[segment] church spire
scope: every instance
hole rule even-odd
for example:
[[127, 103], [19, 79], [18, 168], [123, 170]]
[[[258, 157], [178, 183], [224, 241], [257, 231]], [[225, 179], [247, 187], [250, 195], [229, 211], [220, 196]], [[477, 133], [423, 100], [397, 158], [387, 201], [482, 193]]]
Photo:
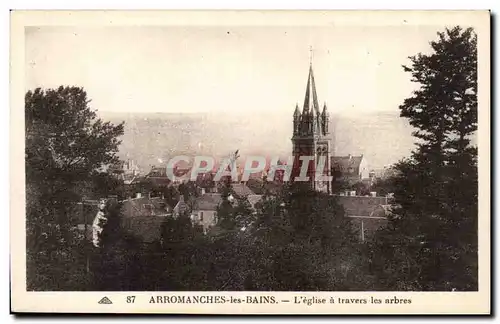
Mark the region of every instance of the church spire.
[[320, 113], [318, 102], [314, 78], [312, 64], [311, 64], [309, 69], [309, 73], [307, 82], [307, 86], [305, 96], [303, 111], [308, 113], [314, 111], [318, 116]]
[[296, 107], [294, 113], [294, 117], [299, 117], [300, 115], [299, 106], [298, 108], [298, 104], [297, 102]]
[[322, 113], [322, 120], [323, 134], [326, 135], [329, 133], [329, 114], [327, 110], [327, 106], [325, 101]]

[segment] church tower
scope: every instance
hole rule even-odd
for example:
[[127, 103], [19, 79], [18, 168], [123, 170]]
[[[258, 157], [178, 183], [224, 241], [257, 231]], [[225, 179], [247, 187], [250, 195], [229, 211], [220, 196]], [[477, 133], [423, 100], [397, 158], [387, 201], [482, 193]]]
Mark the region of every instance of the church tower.
[[295, 159], [292, 175], [292, 179], [298, 176], [303, 162], [298, 158], [301, 156], [310, 156], [315, 158], [309, 164], [307, 174], [310, 187], [314, 190], [321, 191], [327, 193], [331, 193], [331, 182], [329, 181], [316, 178], [316, 169], [322, 156], [324, 170], [322, 173], [325, 177], [331, 175], [331, 141], [329, 135], [329, 115], [327, 109], [326, 102], [321, 110], [318, 102], [312, 66], [312, 61], [310, 64], [304, 103], [301, 112], [297, 103], [293, 117], [293, 135], [292, 139], [293, 147], [293, 155]]

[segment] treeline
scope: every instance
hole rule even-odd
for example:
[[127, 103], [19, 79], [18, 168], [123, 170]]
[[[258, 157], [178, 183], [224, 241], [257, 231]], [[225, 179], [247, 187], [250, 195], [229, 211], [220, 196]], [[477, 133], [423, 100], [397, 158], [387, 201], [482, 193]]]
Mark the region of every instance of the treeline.
[[[382, 185], [395, 195], [395, 205], [387, 227], [379, 231], [370, 242], [360, 243], [342, 209], [333, 198], [298, 186], [287, 187], [277, 196], [267, 196], [254, 212], [243, 198], [236, 197], [236, 204], [224, 199], [218, 211], [218, 227], [206, 235], [191, 223], [187, 215], [164, 222], [160, 241], [147, 245], [121, 232], [119, 208], [115, 209], [107, 228], [104, 247], [97, 251], [69, 226], [67, 205], [89, 195], [106, 195], [117, 188], [107, 176], [94, 172], [103, 164], [115, 162], [123, 126], [101, 122], [89, 107], [85, 91], [79, 88], [64, 87], [54, 90], [28, 92], [26, 96], [27, 270], [28, 290], [256, 290], [260, 291], [315, 290], [400, 290], [426, 291], [477, 290], [478, 208], [477, 150], [471, 141], [477, 129], [477, 38], [473, 30], [457, 27], [443, 31], [431, 44], [432, 52], [411, 57], [409, 66], [402, 67], [420, 87], [400, 106], [401, 116], [408, 119], [414, 127], [418, 145], [412, 155], [395, 166], [394, 176]], [[227, 198], [231, 189], [226, 186], [222, 196]]]
[[[236, 196], [234, 201], [229, 201], [230, 188], [226, 187], [222, 194], [224, 199], [218, 210], [218, 223], [215, 229], [205, 234], [192, 224], [187, 214], [176, 219], [166, 219], [160, 241], [146, 245], [132, 239], [112, 240], [99, 256], [101, 268], [95, 274], [102, 290], [230, 290], [279, 291], [310, 290], [346, 290], [365, 289], [368, 277], [362, 276], [364, 267], [360, 253], [362, 245], [352, 231], [348, 218], [343, 217], [343, 210], [335, 201], [334, 197], [314, 192], [306, 188], [296, 187], [287, 188], [277, 197], [266, 197], [254, 213], [244, 198]], [[120, 274], [111, 269], [120, 269]]]
[[412, 65], [403, 67], [421, 87], [400, 106], [401, 116], [407, 118], [416, 129], [414, 136], [418, 139], [417, 148], [409, 158], [397, 164], [396, 168], [398, 172], [391, 181], [399, 208], [389, 227], [379, 232], [375, 241], [370, 247], [372, 270], [379, 277], [378, 283], [381, 288], [391, 287], [397, 290], [478, 290], [478, 182], [477, 149], [471, 142], [477, 130], [477, 37], [472, 30], [456, 27], [437, 34], [439, 39], [430, 43], [433, 50], [431, 54], [420, 54], [410, 58]]

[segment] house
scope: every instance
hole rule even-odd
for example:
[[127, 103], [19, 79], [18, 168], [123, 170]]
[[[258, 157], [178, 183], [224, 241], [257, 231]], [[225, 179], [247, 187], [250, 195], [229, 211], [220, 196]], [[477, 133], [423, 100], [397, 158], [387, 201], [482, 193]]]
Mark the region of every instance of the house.
[[134, 160], [128, 159], [127, 160], [122, 162], [121, 165], [122, 169], [124, 174], [129, 175], [136, 176], [140, 174], [140, 170], [138, 166]]
[[173, 209], [173, 217], [176, 218], [180, 216], [185, 214], [189, 209], [184, 199], [184, 196], [181, 194], [179, 198], [179, 200]]
[[[161, 232], [161, 225], [166, 218], [172, 214], [172, 208], [166, 203], [164, 199], [156, 197], [143, 196], [137, 193], [137, 197], [121, 201], [121, 209], [120, 228], [126, 233], [144, 243], [151, 243], [159, 240]], [[76, 230], [88, 240], [92, 240], [92, 223], [96, 215], [98, 202], [97, 200], [85, 200], [76, 204], [70, 213], [70, 221]]]
[[331, 164], [332, 174], [335, 178], [340, 179], [349, 183], [352, 184], [359, 182], [365, 179], [370, 179], [370, 172], [366, 158], [362, 155], [358, 156], [354, 156], [350, 155], [344, 156], [331, 156]]
[[391, 213], [391, 203], [392, 199], [388, 197], [372, 196], [359, 196], [351, 195], [349, 196], [337, 196], [337, 202], [345, 209], [346, 216], [350, 218], [355, 230], [359, 236], [361, 242], [371, 239], [377, 230], [387, 225], [387, 218]]
[[128, 199], [122, 201], [122, 217], [120, 223], [121, 227], [125, 233], [139, 242], [146, 244], [160, 242], [161, 236], [162, 225], [172, 214], [172, 207], [167, 203], [165, 199], [158, 197], [143, 196], [142, 194], [138, 194], [135, 198]]
[[[194, 224], [197, 224], [202, 226], [205, 233], [211, 228], [215, 227], [217, 223], [217, 209], [223, 200], [222, 195], [218, 193], [205, 193], [195, 199], [191, 215], [191, 219]], [[256, 209], [258, 203], [262, 201], [263, 195], [250, 194], [246, 196], [246, 197], [252, 209]], [[244, 193], [246, 193], [246, 189], [243, 189]]]
[[141, 194], [137, 194], [136, 198], [132, 198], [122, 201], [122, 214], [124, 218], [131, 217], [156, 216], [163, 216], [163, 217], [172, 215], [172, 208], [167, 204], [166, 200], [160, 197], [156, 197], [142, 196]]
[[217, 207], [221, 204], [222, 200], [221, 194], [217, 193], [206, 193], [196, 198], [193, 205], [193, 209], [191, 213], [191, 219], [193, 223], [198, 224], [202, 226], [205, 233], [211, 226], [212, 228], [217, 222]]
[[[120, 161], [115, 164], [107, 166], [107, 172], [113, 175], [117, 178], [126, 182], [129, 184], [136, 178], [140, 175], [140, 170], [138, 166], [134, 160], [128, 159], [125, 161]], [[104, 171], [103, 169], [100, 171]]]
[[142, 180], [143, 185], [144, 184], [149, 184], [153, 186], [167, 186], [172, 182], [171, 180], [167, 175], [167, 171], [165, 167], [158, 167], [152, 166], [151, 171], [147, 174], [146, 174]]

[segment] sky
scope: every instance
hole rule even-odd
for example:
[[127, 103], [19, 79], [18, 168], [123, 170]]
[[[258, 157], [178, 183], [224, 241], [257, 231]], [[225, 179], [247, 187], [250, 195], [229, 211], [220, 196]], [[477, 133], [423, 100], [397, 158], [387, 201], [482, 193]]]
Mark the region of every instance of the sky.
[[48, 88], [69, 85], [85, 87], [93, 109], [105, 112], [163, 112], [168, 113], [229, 112], [233, 113], [274, 112], [293, 113], [296, 104], [303, 105], [312, 47], [312, 62], [320, 106], [325, 102], [332, 113], [362, 114], [380, 111], [397, 111], [399, 105], [417, 88], [400, 66], [410, 63], [408, 56], [430, 51], [429, 43], [444, 26], [409, 25], [389, 26], [278, 26], [262, 27], [258, 26], [186, 27], [173, 26], [75, 27], [26, 27], [25, 32], [25, 85], [27, 91], [37, 87]]

